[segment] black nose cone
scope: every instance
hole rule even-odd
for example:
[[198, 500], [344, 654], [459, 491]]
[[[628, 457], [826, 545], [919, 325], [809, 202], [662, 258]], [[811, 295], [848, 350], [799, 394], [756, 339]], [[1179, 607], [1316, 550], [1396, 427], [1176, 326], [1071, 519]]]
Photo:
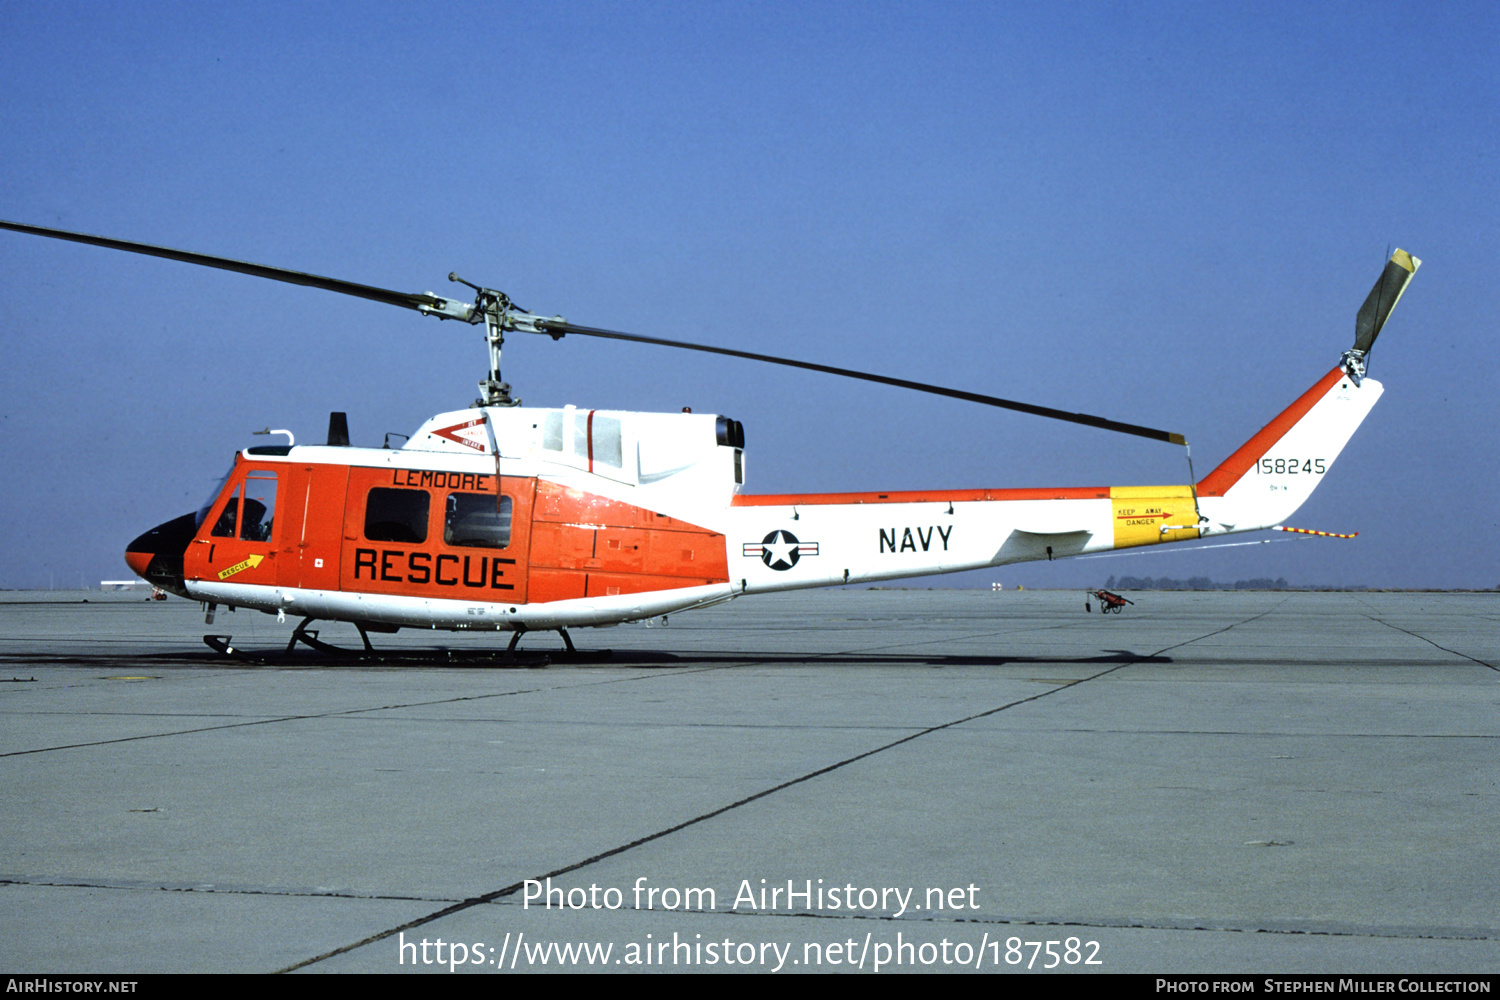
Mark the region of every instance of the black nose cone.
[[184, 554], [197, 529], [197, 514], [190, 513], [157, 526], [139, 536], [127, 546], [125, 560], [133, 571], [156, 587], [187, 598], [184, 577]]

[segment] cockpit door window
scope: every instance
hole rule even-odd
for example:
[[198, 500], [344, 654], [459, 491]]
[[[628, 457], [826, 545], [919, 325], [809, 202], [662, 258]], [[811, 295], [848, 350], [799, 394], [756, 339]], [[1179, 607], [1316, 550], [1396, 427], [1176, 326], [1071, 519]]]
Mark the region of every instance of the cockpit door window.
[[211, 531], [211, 536], [222, 538], [237, 538], [248, 541], [267, 542], [272, 540], [277, 490], [277, 476], [273, 470], [250, 470], [243, 482], [235, 486], [231, 495]]

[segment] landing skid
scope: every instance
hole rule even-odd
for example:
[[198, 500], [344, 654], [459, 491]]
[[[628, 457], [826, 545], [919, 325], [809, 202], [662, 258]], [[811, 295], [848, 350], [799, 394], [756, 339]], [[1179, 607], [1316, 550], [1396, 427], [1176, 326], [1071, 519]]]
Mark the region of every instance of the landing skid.
[[[612, 659], [613, 650], [580, 651], [576, 648], [565, 627], [554, 629], [562, 638], [565, 648], [560, 651], [554, 651], [548, 654], [554, 661], [569, 662], [587, 662]], [[528, 630], [518, 629], [513, 634], [506, 650], [507, 655], [513, 655], [523, 635], [527, 634]]]
[[223, 655], [238, 659], [245, 659], [245, 653], [228, 644], [233, 636], [204, 635], [203, 640], [206, 645]]
[[[286, 653], [290, 654], [299, 641], [320, 652], [335, 655], [360, 655], [355, 651], [336, 646], [318, 639], [318, 631], [306, 628], [317, 619], [308, 616], [295, 628], [286, 647]], [[362, 625], [354, 623], [363, 642], [365, 655], [375, 655], [376, 653], [366, 630]]]
[[375, 649], [364, 626], [353, 622], [363, 642], [363, 650], [337, 646], [320, 639], [318, 630], [307, 628], [318, 619], [306, 617], [296, 627], [284, 650], [274, 654], [256, 653], [234, 647], [230, 635], [204, 635], [203, 642], [221, 655], [246, 662], [263, 664], [288, 662], [299, 642], [319, 653], [352, 662], [395, 665], [438, 664], [517, 666], [531, 668], [545, 667], [555, 661], [588, 662], [612, 658], [612, 650], [578, 651], [564, 627], [556, 629], [563, 639], [565, 649], [544, 653], [526, 654], [517, 652], [517, 647], [526, 630], [516, 630], [503, 654], [488, 650], [463, 651], [447, 650], [409, 650], [382, 652]]

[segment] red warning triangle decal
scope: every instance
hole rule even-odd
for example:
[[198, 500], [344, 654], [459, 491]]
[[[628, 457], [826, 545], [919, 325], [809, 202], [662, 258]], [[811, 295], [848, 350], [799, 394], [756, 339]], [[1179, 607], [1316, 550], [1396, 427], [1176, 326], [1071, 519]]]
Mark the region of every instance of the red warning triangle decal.
[[446, 427], [432, 430], [432, 434], [449, 440], [480, 452], [486, 452], [487, 448], [484, 443], [475, 441], [468, 438], [459, 436], [459, 432], [481, 425], [486, 421], [481, 417]]

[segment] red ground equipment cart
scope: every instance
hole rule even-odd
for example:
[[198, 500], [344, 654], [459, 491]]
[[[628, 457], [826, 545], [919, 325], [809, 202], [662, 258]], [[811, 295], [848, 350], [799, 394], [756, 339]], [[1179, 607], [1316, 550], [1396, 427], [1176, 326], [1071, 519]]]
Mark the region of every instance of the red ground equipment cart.
[[1086, 593], [1085, 602], [1085, 611], [1091, 611], [1090, 596], [1098, 600], [1102, 614], [1120, 613], [1126, 604], [1133, 605], [1133, 601], [1106, 590], [1102, 589]]

